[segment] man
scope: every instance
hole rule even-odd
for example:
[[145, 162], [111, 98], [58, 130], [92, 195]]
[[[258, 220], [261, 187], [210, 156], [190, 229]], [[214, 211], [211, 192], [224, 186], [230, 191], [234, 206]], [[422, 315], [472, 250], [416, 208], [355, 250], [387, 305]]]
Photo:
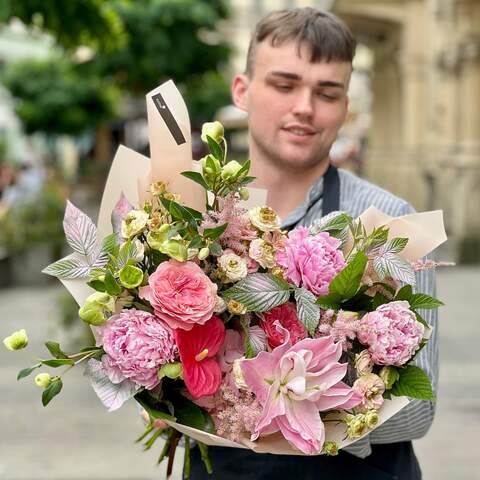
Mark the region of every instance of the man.
[[[334, 15], [310, 8], [271, 13], [260, 21], [253, 35], [249, 49], [245, 74], [235, 76], [232, 86], [234, 104], [249, 113], [249, 138], [252, 175], [258, 177], [254, 186], [268, 189], [268, 204], [278, 212], [285, 228], [310, 224], [316, 219], [333, 210], [342, 210], [356, 217], [372, 204], [392, 217], [414, 212], [408, 203], [381, 189], [348, 173], [330, 167], [329, 151], [346, 116], [348, 107], [347, 94], [356, 42], [348, 28]], [[410, 440], [424, 436], [433, 420], [434, 408], [432, 402], [412, 401], [408, 406], [379, 428], [335, 457], [318, 456], [308, 457], [261, 455], [244, 450], [209, 448], [214, 470], [212, 477], [203, 472], [197, 448], [192, 451], [192, 480], [207, 478], [227, 480], [241, 479], [260, 480], [295, 475], [303, 480], [316, 479], [420, 479], [421, 474]], [[437, 344], [435, 331], [431, 340], [418, 356], [417, 363], [428, 372], [435, 390], [437, 379]], [[432, 272], [418, 274], [417, 284], [420, 291], [433, 294], [434, 281]], [[436, 312], [423, 312], [430, 324], [436, 325]]]

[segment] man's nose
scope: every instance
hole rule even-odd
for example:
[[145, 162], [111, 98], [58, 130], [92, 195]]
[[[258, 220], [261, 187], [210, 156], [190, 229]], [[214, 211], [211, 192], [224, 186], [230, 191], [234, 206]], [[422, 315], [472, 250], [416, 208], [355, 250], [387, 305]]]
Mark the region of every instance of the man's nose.
[[313, 114], [313, 98], [312, 94], [309, 90], [305, 89], [306, 90], [300, 90], [295, 98], [295, 102], [293, 108], [293, 112], [296, 116], [305, 117], [311, 117]]

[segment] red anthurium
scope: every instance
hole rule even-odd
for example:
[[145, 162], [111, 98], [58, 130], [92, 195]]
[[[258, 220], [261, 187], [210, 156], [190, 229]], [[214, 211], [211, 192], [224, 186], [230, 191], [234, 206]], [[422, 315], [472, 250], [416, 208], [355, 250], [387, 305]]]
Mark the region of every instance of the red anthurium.
[[183, 369], [184, 380], [188, 391], [195, 398], [208, 395], [213, 395], [219, 388], [221, 381], [221, 370], [218, 361], [213, 357], [217, 354], [225, 339], [225, 327], [223, 322], [218, 316], [214, 316], [203, 325], [196, 324], [191, 330], [177, 329], [174, 332], [176, 343], [178, 348]]

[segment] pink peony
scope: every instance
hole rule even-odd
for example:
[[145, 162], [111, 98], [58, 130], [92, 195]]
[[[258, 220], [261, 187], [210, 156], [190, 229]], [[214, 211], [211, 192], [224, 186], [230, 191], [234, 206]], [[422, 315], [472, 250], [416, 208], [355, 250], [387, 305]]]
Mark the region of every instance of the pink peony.
[[362, 399], [350, 387], [341, 381], [346, 373], [348, 365], [339, 363], [342, 352], [341, 345], [335, 344], [331, 336], [315, 339], [305, 339], [292, 346], [288, 332], [283, 328], [286, 342], [271, 352], [260, 352], [254, 359], [244, 360], [241, 365], [245, 380], [249, 388], [253, 391], [263, 408], [261, 415], [256, 424], [251, 439], [255, 440], [262, 434], [266, 435], [280, 431], [288, 442], [306, 454], [315, 454], [321, 451], [325, 438], [325, 430], [319, 412], [334, 409], [347, 409], [355, 407]]
[[360, 411], [365, 412], [371, 409], [378, 410], [382, 405], [384, 401], [383, 394], [385, 390], [385, 385], [382, 379], [377, 375], [373, 373], [368, 373], [361, 376], [353, 383], [353, 390], [362, 397], [362, 402], [356, 407]]
[[152, 389], [159, 381], [157, 374], [159, 367], [166, 363], [174, 361], [177, 350], [171, 330], [166, 324], [150, 313], [130, 308], [110, 317], [107, 323], [99, 329], [101, 333], [103, 346], [106, 353], [102, 360], [110, 374], [116, 376], [120, 381], [120, 376], [130, 379], [148, 389]]
[[297, 286], [302, 286], [319, 296], [328, 294], [329, 283], [345, 266], [343, 254], [339, 249], [341, 242], [324, 231], [316, 235], [310, 235], [309, 229], [305, 227], [299, 227], [289, 232], [284, 249], [277, 252], [276, 259], [279, 265], [285, 268], [285, 278]]
[[400, 366], [409, 361], [418, 348], [423, 337], [424, 331], [424, 326], [416, 320], [415, 314], [409, 309], [410, 305], [405, 301], [394, 301], [380, 306], [373, 312], [368, 313], [360, 320], [357, 335], [358, 341], [367, 346], [375, 364]]
[[265, 332], [267, 336], [269, 347], [274, 348], [280, 346], [286, 340], [283, 332], [276, 327], [276, 322], [279, 322], [284, 329], [289, 332], [292, 345], [307, 337], [307, 332], [304, 326], [298, 318], [295, 304], [291, 303], [285, 303], [285, 304], [278, 306], [263, 314], [263, 318], [260, 322], [260, 326]]
[[207, 277], [199, 266], [189, 261], [183, 263], [172, 260], [160, 264], [156, 270], [149, 278], [149, 285], [140, 288], [139, 295], [149, 301], [154, 309], [156, 315], [163, 320], [172, 328], [180, 328], [188, 331], [196, 324], [205, 324], [212, 316], [217, 300], [217, 286]]

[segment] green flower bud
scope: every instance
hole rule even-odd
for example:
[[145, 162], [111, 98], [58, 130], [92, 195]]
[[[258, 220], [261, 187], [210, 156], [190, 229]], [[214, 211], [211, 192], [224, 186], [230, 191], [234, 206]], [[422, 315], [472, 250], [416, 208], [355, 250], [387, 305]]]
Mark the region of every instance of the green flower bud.
[[173, 363], [169, 363], [165, 364], [159, 369], [158, 374], [158, 378], [161, 379], [164, 377], [167, 377], [172, 379], [183, 378], [183, 368], [181, 362], [175, 362]]
[[380, 370], [379, 375], [379, 376], [383, 381], [387, 390], [391, 389], [393, 385], [399, 378], [399, 373], [397, 369], [393, 367], [385, 366]]
[[222, 168], [219, 160], [212, 155], [208, 155], [200, 159], [200, 162], [202, 166], [202, 173], [205, 180], [209, 186], [213, 185], [217, 177], [220, 173]]
[[94, 304], [89, 304], [87, 303], [81, 307], [78, 312], [79, 317], [84, 321], [90, 325], [99, 326], [105, 323], [106, 319], [105, 315], [102, 308]]
[[208, 257], [210, 253], [210, 249], [208, 247], [205, 247], [201, 248], [198, 254], [198, 259], [200, 260], [204, 260]]
[[221, 178], [225, 181], [231, 183], [236, 182], [234, 181], [241, 180], [238, 177], [239, 172], [243, 166], [235, 160], [232, 160], [222, 167], [221, 174]]
[[338, 455], [339, 449], [337, 443], [332, 441], [326, 441], [324, 444], [323, 449], [323, 453], [324, 453], [329, 456], [334, 456]]
[[241, 200], [246, 201], [249, 199], [250, 195], [248, 189], [244, 187], [242, 187], [239, 191], [239, 193]]
[[212, 122], [207, 122], [202, 125], [201, 139], [203, 142], [208, 143], [207, 136], [211, 137], [216, 143], [220, 143], [224, 135], [224, 128], [222, 124], [217, 121]]
[[34, 380], [37, 386], [44, 388], [46, 388], [50, 385], [51, 381], [51, 375], [48, 373], [39, 373], [35, 378]]
[[21, 329], [21, 330], [14, 332], [9, 336], [4, 339], [3, 342], [5, 346], [8, 350], [14, 351], [19, 350], [25, 348], [28, 344], [28, 339], [27, 334], [25, 329]]
[[165, 243], [160, 251], [166, 254], [172, 258], [181, 262], [187, 261], [188, 253], [186, 246], [180, 241], [176, 240], [170, 240]]
[[120, 270], [119, 274], [119, 278], [120, 282], [124, 287], [128, 289], [132, 289], [138, 287], [142, 283], [143, 279], [143, 271], [139, 268], [135, 266], [131, 265], [126, 265]]
[[364, 415], [364, 419], [366, 426], [370, 429], [371, 429], [377, 426], [379, 421], [379, 416], [377, 411], [375, 410], [368, 410]]
[[170, 225], [166, 224], [161, 226], [159, 230], [155, 231], [150, 231], [147, 235], [147, 242], [150, 247], [155, 250], [161, 250], [162, 245], [168, 240], [168, 232], [170, 228]]
[[352, 439], [358, 438], [362, 436], [366, 431], [367, 426], [365, 421], [365, 417], [362, 413], [354, 416], [350, 415], [348, 421], [345, 419], [348, 427], [347, 430], [347, 436]]
[[115, 298], [107, 293], [101, 292], [95, 292], [87, 298], [85, 303], [93, 305], [106, 310], [113, 313], [115, 309]]

